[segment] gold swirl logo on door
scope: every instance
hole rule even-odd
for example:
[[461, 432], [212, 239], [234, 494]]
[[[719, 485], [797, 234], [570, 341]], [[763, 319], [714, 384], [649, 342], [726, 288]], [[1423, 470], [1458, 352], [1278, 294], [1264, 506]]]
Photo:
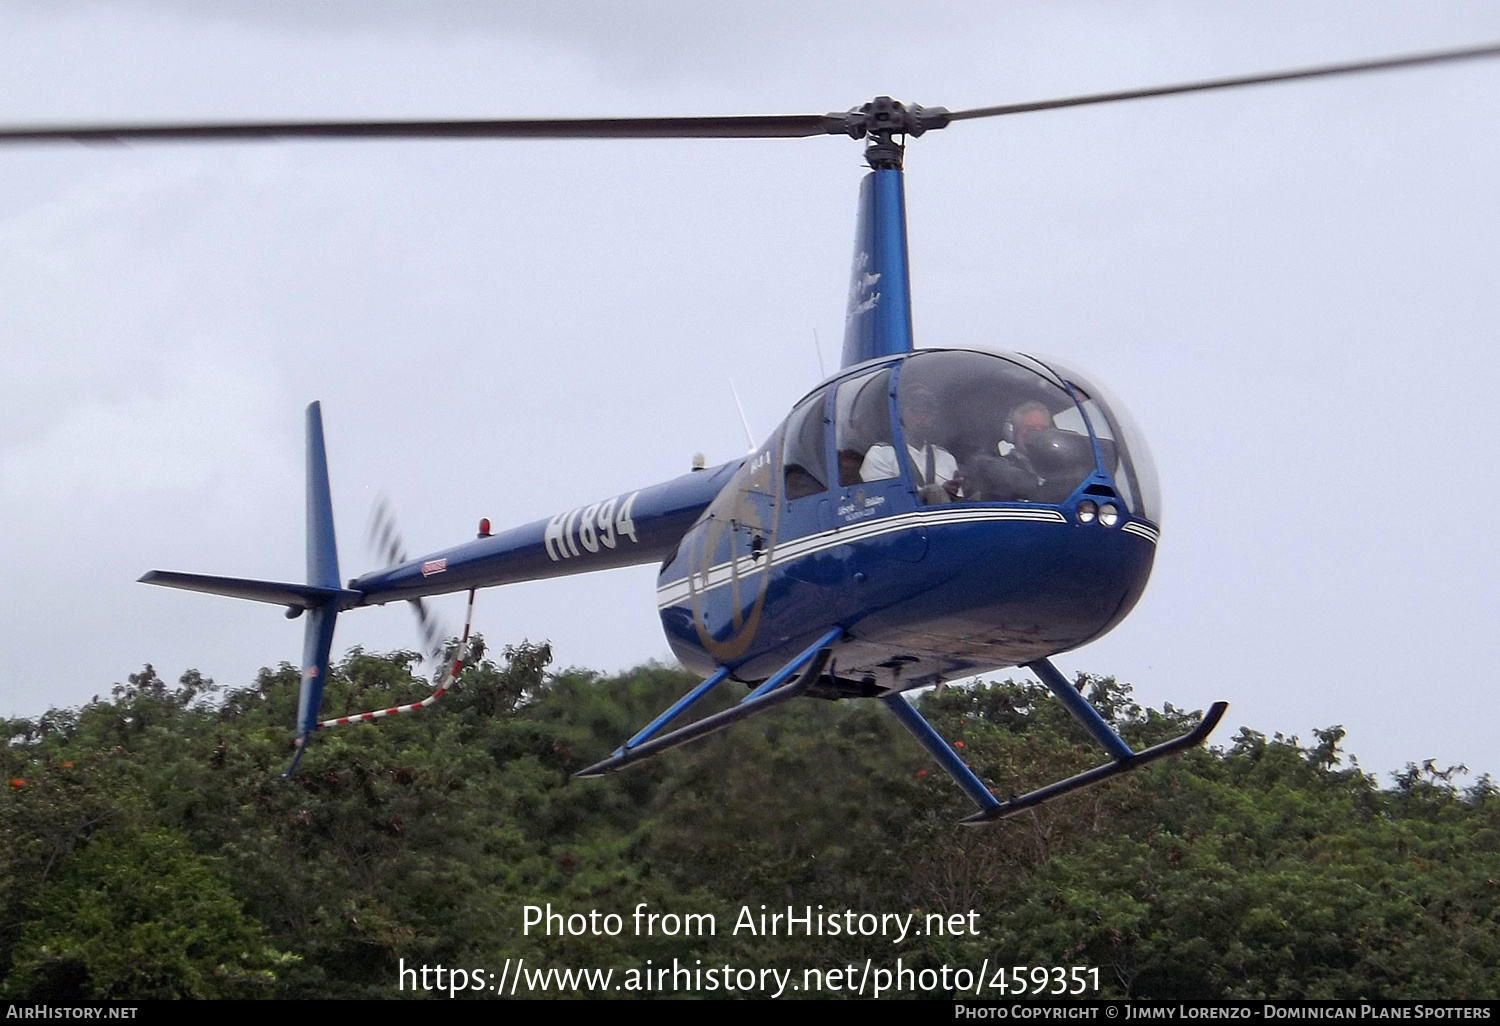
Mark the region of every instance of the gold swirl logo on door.
[[[748, 649], [759, 627], [770, 579], [769, 569], [774, 552], [780, 511], [781, 475], [779, 432], [752, 460], [742, 481], [733, 482], [713, 504], [689, 554], [688, 586], [695, 634], [706, 651], [722, 664], [739, 657]], [[728, 573], [729, 630], [725, 637], [717, 639], [711, 631], [705, 611], [706, 592], [720, 583], [710, 577], [716, 567]], [[749, 578], [758, 577], [750, 592]]]

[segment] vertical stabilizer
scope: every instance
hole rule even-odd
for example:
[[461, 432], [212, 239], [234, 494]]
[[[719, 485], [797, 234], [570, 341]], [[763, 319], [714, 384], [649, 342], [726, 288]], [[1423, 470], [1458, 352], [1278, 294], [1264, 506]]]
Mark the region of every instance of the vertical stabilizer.
[[907, 352], [913, 348], [903, 175], [899, 168], [881, 167], [868, 174], [861, 184], [856, 235], [841, 365], [845, 367], [873, 358]]
[[306, 540], [307, 584], [336, 589], [340, 587], [329, 480], [320, 405], [316, 400], [306, 410]]
[[[340, 587], [330, 489], [320, 405], [313, 401], [306, 410], [306, 540], [307, 584], [336, 590]], [[316, 727], [322, 691], [326, 680], [336, 617], [339, 609], [339, 597], [334, 597], [307, 609], [297, 723], [298, 758]]]

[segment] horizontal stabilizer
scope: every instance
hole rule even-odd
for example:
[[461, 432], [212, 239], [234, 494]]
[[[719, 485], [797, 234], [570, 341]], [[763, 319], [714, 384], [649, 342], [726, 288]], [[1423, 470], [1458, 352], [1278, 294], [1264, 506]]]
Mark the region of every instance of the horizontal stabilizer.
[[340, 608], [347, 609], [357, 604], [362, 597], [361, 592], [337, 588], [330, 588], [299, 584], [154, 570], [139, 577], [139, 582], [262, 602], [302, 609], [318, 607], [338, 599]]

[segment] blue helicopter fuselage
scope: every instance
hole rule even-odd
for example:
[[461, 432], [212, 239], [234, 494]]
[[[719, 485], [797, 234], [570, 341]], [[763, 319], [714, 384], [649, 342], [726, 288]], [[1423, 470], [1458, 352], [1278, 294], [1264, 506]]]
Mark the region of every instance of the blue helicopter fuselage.
[[660, 561], [657, 602], [668, 643], [684, 665], [707, 676], [723, 668], [744, 682], [766, 679], [812, 640], [837, 627], [842, 633], [818, 688], [831, 697], [879, 694], [1024, 663], [1081, 645], [1107, 631], [1130, 611], [1145, 587], [1155, 554], [1159, 505], [1149, 452], [1122, 407], [1084, 376], [1059, 364], [1012, 353], [913, 347], [901, 172], [887, 166], [862, 181], [841, 370], [809, 393], [757, 450], [739, 460], [621, 495], [357, 578], [339, 598], [345, 607]]
[[1072, 508], [1025, 508], [989, 503], [955, 504], [936, 510], [890, 499], [885, 516], [853, 526], [829, 526], [823, 510], [789, 515], [772, 548], [760, 558], [765, 567], [743, 566], [736, 581], [694, 587], [685, 560], [677, 559], [662, 573], [658, 597], [663, 626], [676, 657], [704, 677], [721, 664], [732, 665], [736, 678], [750, 683], [766, 678], [830, 626], [842, 626], [845, 633], [829, 671], [841, 696], [874, 695], [1017, 665], [1078, 647], [1108, 631], [1132, 609], [1150, 577], [1155, 545], [1149, 534], [1078, 523]]
[[[929, 350], [860, 363], [819, 386], [738, 470], [663, 565], [656, 592], [664, 629], [678, 659], [704, 676], [723, 665], [744, 681], [762, 680], [831, 626], [843, 629], [823, 691], [852, 696], [884, 693], [1024, 663], [1080, 646], [1114, 627], [1138, 601], [1151, 571], [1158, 534], [1148, 454], [1098, 388], [1025, 357], [958, 350]], [[1018, 407], [1036, 420], [1029, 433], [1016, 425]]]
[[[881, 696], [986, 810], [996, 802], [895, 692], [1019, 664], [1061, 681], [1046, 658], [1096, 639], [1129, 613], [1147, 584], [1158, 538], [1159, 500], [1149, 453], [1123, 408], [1084, 376], [1049, 359], [972, 349], [914, 349], [899, 146], [885, 132], [866, 149], [873, 171], [862, 180], [841, 369], [805, 396], [763, 444], [746, 456], [491, 535], [486, 520], [475, 540], [408, 561], [390, 544], [391, 565], [340, 585], [320, 406], [307, 408], [308, 577], [305, 585], [151, 570], [144, 582], [284, 605], [289, 616], [307, 615], [297, 729], [298, 754], [316, 729], [337, 614], [350, 608], [647, 563], [660, 564], [656, 596], [663, 629], [678, 660], [707, 679], [592, 772], [605, 772], [803, 693], [831, 698]], [[646, 741], [726, 676], [759, 686], [741, 706]], [[1135, 757], [1092, 713], [1078, 710], [1117, 758], [1105, 775], [1124, 771]]]
[[[924, 350], [869, 361], [843, 370], [810, 393], [759, 448], [743, 459], [574, 509], [350, 581], [360, 605], [660, 560], [657, 601], [667, 639], [682, 664], [705, 675], [725, 665], [743, 682], [763, 680], [813, 639], [835, 626], [845, 630], [822, 689], [831, 696], [879, 694], [1024, 663], [1081, 645], [1111, 629], [1135, 605], [1151, 572], [1157, 533], [1149, 458], [1116, 403], [1107, 403], [1097, 386], [1025, 356], [963, 350]], [[1016, 409], [1029, 408], [1041, 427], [1018, 434]]]

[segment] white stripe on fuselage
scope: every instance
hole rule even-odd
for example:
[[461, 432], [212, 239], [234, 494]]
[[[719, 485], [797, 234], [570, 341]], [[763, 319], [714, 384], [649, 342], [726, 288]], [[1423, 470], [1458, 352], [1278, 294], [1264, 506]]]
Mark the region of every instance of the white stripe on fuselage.
[[910, 529], [948, 524], [996, 521], [1024, 521], [1066, 524], [1067, 520], [1060, 511], [1049, 509], [956, 507], [921, 510], [801, 537], [775, 547], [770, 560], [745, 556], [713, 566], [705, 573], [693, 572], [691, 590], [688, 576], [658, 586], [658, 609], [674, 605], [687, 599], [693, 589], [702, 592], [725, 585], [735, 578], [743, 579], [754, 573], [838, 546]]

